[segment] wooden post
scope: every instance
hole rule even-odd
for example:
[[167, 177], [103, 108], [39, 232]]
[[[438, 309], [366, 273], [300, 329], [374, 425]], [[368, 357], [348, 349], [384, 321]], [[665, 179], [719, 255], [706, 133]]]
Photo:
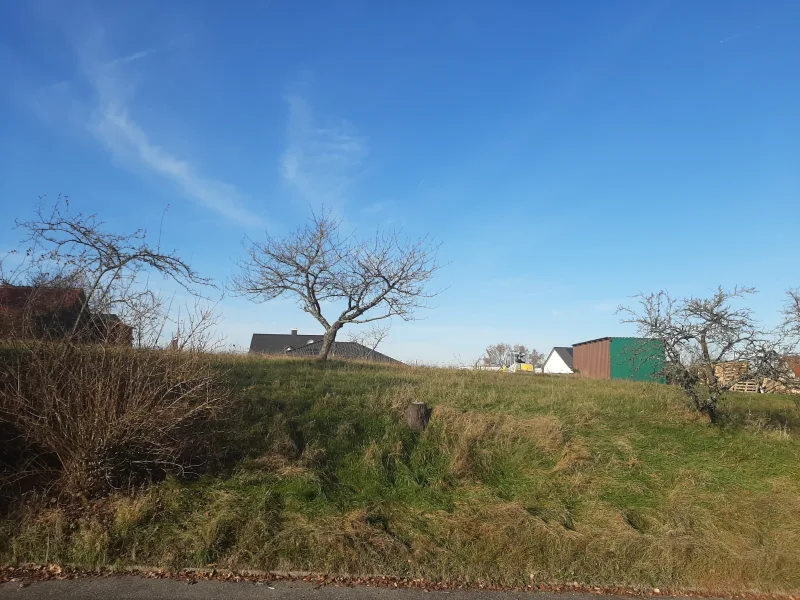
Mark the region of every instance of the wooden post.
[[432, 410], [425, 402], [412, 402], [406, 409], [404, 415], [404, 420], [409, 427], [418, 431], [424, 431], [426, 428], [431, 418]]

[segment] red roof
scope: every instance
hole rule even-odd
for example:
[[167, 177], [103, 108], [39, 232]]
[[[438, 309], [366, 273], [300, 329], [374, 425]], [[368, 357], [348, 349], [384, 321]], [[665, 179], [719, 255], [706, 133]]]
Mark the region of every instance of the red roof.
[[26, 286], [16, 286], [5, 284], [0, 287], [0, 308], [13, 311], [30, 310], [36, 312], [44, 312], [64, 310], [79, 310], [85, 300], [85, 294], [81, 288], [45, 288]]
[[790, 356], [785, 356], [784, 359], [789, 367], [792, 371], [796, 377], [800, 377], [800, 356], [794, 355]]

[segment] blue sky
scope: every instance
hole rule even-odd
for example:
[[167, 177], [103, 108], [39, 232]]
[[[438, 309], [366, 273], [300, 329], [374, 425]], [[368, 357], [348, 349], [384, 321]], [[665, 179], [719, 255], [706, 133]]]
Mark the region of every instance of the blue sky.
[[[761, 290], [752, 305], [766, 322], [774, 319], [786, 288], [800, 286], [796, 259], [800, 213], [800, 3], [736, 1], [478, 2], [177, 2], [94, 3], [78, 1], [0, 3], [0, 251], [14, 246], [13, 218], [27, 216], [40, 194], [68, 194], [78, 209], [99, 213], [111, 228], [158, 230], [166, 206], [162, 237], [203, 272], [222, 281], [232, 272], [242, 237], [285, 232], [304, 221], [311, 207], [331, 206], [356, 233], [396, 227], [413, 236], [432, 234], [441, 242], [441, 294], [419, 322], [394, 324], [384, 351], [401, 359], [444, 363], [477, 358], [489, 342], [520, 342], [542, 350], [600, 336], [630, 334], [614, 310], [636, 292], [667, 289], [677, 294], [704, 294], [717, 285], [748, 284]], [[287, 300], [257, 306], [242, 299], [225, 299], [222, 329], [230, 342], [246, 346], [251, 332], [320, 331], [315, 322]]]

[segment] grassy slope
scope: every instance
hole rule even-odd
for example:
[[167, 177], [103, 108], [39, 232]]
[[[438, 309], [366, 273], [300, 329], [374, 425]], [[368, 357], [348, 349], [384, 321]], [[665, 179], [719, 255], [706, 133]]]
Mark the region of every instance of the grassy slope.
[[[177, 567], [216, 564], [236, 568], [285, 569], [420, 576], [434, 579], [515, 584], [553, 580], [731, 590], [800, 591], [800, 437], [774, 424], [792, 424], [797, 412], [790, 400], [778, 397], [738, 396], [727, 403], [728, 425], [711, 428], [688, 412], [674, 389], [658, 385], [460, 371], [397, 368], [339, 363], [323, 366], [310, 362], [240, 358], [224, 359], [241, 400], [229, 444], [248, 452], [229, 476], [184, 483], [167, 481], [133, 497], [112, 498], [102, 510], [72, 522], [60, 509], [30, 511], [0, 525], [0, 560], [71, 561], [84, 564], [159, 564]], [[423, 400], [435, 406], [434, 419], [425, 434], [415, 434], [400, 425], [398, 414], [410, 400]]]

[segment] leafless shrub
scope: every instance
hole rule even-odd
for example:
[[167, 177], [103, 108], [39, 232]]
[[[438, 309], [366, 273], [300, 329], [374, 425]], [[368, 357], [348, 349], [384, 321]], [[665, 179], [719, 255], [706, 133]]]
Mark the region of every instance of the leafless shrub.
[[178, 310], [177, 315], [173, 321], [174, 329], [171, 335], [169, 349], [181, 351], [202, 352], [219, 352], [225, 347], [225, 338], [217, 333], [216, 329], [221, 317], [218, 307], [220, 301], [213, 303], [196, 297], [193, 304], [186, 304], [183, 308]]
[[71, 494], [94, 495], [137, 480], [167, 473], [181, 475], [198, 467], [199, 451], [215, 418], [228, 402], [226, 389], [206, 355], [200, 354], [46, 342], [20, 343], [6, 347], [0, 366], [0, 418], [16, 430], [21, 440], [45, 456], [55, 457], [61, 489]]
[[[16, 455], [0, 467], [6, 484], [49, 469], [60, 488], [71, 495], [95, 495], [121, 485], [169, 473], [184, 474], [198, 467], [218, 414], [228, 401], [227, 386], [205, 352], [215, 347], [216, 306], [197, 297], [195, 288], [209, 283], [176, 254], [148, 244], [143, 230], [128, 234], [109, 233], [95, 216], [69, 213], [69, 200], [60, 198], [49, 211], [40, 206], [33, 220], [17, 223], [28, 235], [24, 261], [0, 287], [0, 415], [0, 451], [17, 448]], [[170, 303], [148, 287], [149, 273], [173, 280], [197, 298], [173, 317]], [[161, 350], [168, 329], [172, 327], [172, 350]]]

